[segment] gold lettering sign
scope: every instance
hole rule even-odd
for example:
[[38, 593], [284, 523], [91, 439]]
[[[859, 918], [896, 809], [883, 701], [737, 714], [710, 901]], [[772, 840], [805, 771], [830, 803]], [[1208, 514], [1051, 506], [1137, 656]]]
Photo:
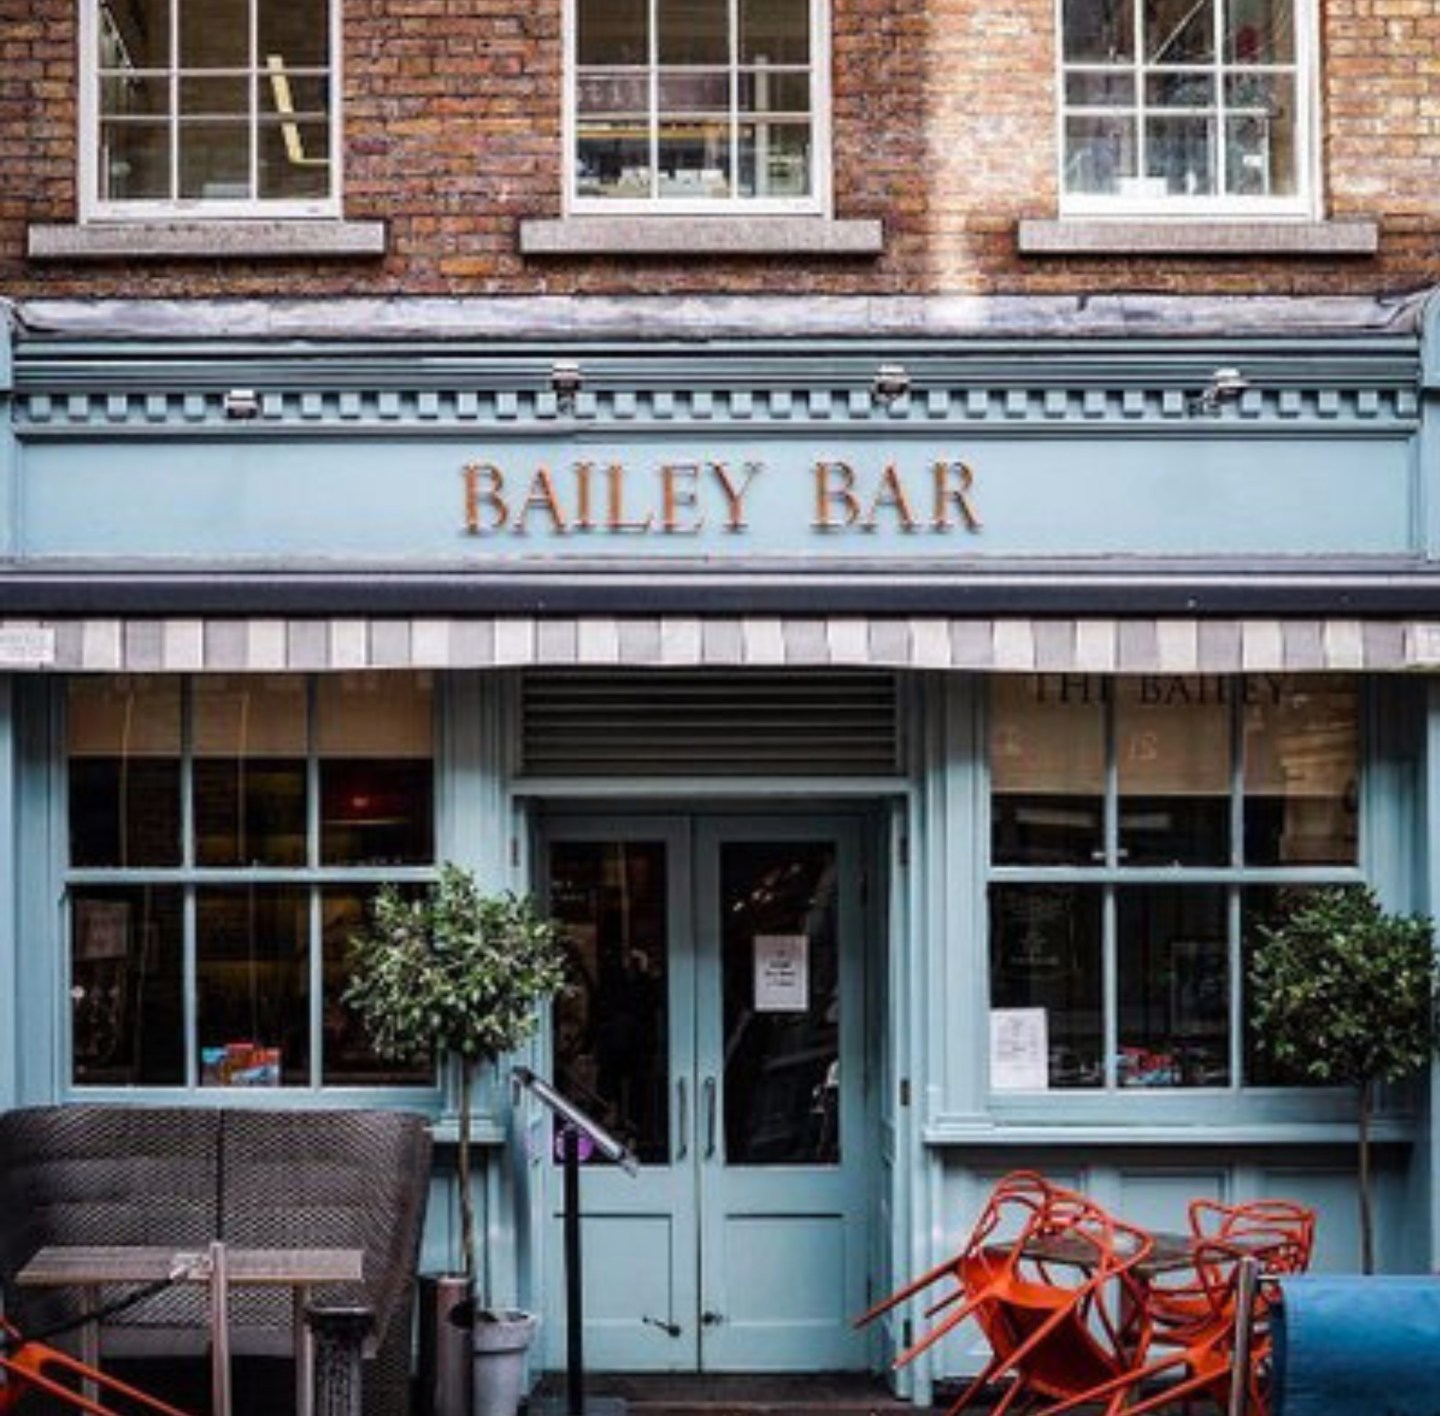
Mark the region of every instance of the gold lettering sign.
[[[631, 537], [692, 537], [711, 529], [734, 536], [750, 529], [751, 494], [766, 473], [763, 462], [676, 461], [639, 468], [620, 462], [577, 461], [566, 467], [507, 470], [491, 462], [471, 461], [462, 468], [464, 532], [476, 537], [596, 534]], [[897, 460], [867, 467], [842, 459], [818, 459], [809, 468], [812, 513], [808, 529], [828, 535], [895, 533], [977, 533], [983, 528], [975, 497], [975, 473], [963, 460], [936, 461], [923, 468], [904, 468]]]

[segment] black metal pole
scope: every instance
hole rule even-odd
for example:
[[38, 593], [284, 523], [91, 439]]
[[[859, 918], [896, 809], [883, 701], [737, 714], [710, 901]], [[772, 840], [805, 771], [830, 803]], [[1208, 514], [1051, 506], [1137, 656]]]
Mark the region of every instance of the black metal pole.
[[583, 1416], [584, 1404], [583, 1378], [582, 1283], [579, 1172], [580, 1132], [574, 1125], [566, 1124], [563, 1128], [564, 1188], [564, 1251], [566, 1275], [567, 1380], [568, 1416]]

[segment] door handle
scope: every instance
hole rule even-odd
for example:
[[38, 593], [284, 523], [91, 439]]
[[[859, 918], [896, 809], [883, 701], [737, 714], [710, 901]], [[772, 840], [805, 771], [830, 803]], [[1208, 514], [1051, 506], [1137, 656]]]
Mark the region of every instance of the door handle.
[[685, 1079], [681, 1078], [677, 1082], [677, 1092], [678, 1110], [676, 1160], [684, 1160], [688, 1154], [688, 1134], [689, 1130], [687, 1085]]
[[716, 1155], [717, 1137], [717, 1080], [712, 1076], [705, 1079], [706, 1130], [706, 1146], [705, 1155], [708, 1160]]

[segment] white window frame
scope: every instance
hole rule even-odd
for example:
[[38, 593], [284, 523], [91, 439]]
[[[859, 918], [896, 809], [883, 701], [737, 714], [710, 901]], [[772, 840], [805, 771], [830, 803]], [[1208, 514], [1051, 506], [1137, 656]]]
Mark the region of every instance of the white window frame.
[[[1320, 216], [1319, 70], [1318, 7], [1314, 0], [1292, 0], [1294, 33], [1296, 193], [1276, 197], [1217, 195], [1152, 197], [1071, 193], [1066, 189], [1066, 122], [1072, 111], [1067, 102], [1067, 60], [1064, 48], [1064, 0], [1055, 0], [1057, 186], [1062, 217], [1271, 219], [1317, 220]], [[1147, 71], [1141, 55], [1140, 0], [1130, 0], [1136, 10], [1136, 52], [1132, 67], [1136, 84], [1136, 99], [1130, 110], [1137, 115], [1137, 171], [1143, 176], [1145, 164], [1144, 77]], [[1209, 68], [1216, 76], [1217, 143], [1224, 144], [1224, 72], [1220, 35], [1222, 3], [1215, 4], [1216, 44]], [[1075, 114], [1114, 112], [1118, 110], [1076, 105]], [[1290, 65], [1258, 65], [1245, 67], [1286, 71]], [[1216, 172], [1223, 178], [1223, 151], [1217, 155]]]
[[[101, 197], [101, 119], [99, 46], [101, 0], [81, 0], [79, 30], [79, 213], [81, 222], [337, 218], [341, 215], [342, 167], [341, 0], [293, 0], [325, 6], [329, 15], [329, 166], [332, 190], [325, 199], [291, 200], [253, 198], [108, 200]], [[172, 181], [178, 159], [177, 87], [180, 73], [178, 66], [178, 4], [171, 4], [171, 62], [168, 72], [171, 96], [168, 120], [172, 150]], [[260, 110], [258, 86], [264, 77], [257, 67], [250, 76], [251, 188], [257, 190], [258, 145], [256, 139]], [[251, 52], [256, 52], [255, 6], [250, 0]]]
[[[809, 0], [811, 35], [811, 148], [813, 168], [811, 194], [796, 198], [772, 198], [733, 196], [726, 198], [680, 198], [663, 196], [641, 199], [582, 197], [577, 192], [578, 66], [576, 0], [565, 0], [563, 32], [564, 83], [562, 120], [564, 207], [566, 215], [782, 215], [829, 216], [831, 211], [831, 93], [829, 0]], [[656, 0], [650, 0], [651, 56], [647, 64], [650, 90], [650, 114], [653, 172], [659, 67], [654, 56]], [[729, 0], [731, 37], [736, 33], [738, 9], [737, 0]], [[733, 130], [738, 110], [732, 81], [730, 116]]]

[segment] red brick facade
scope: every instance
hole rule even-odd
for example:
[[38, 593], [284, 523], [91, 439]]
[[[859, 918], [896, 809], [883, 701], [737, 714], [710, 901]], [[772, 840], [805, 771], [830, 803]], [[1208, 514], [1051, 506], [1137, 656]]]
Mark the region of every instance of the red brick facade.
[[742, 259], [526, 258], [518, 250], [521, 220], [561, 215], [561, 0], [344, 0], [345, 216], [388, 224], [384, 258], [149, 263], [26, 262], [27, 227], [76, 219], [76, 0], [0, 0], [0, 292], [12, 296], [321, 295], [730, 292], [819, 293], [1037, 293], [1115, 290], [1285, 294], [1402, 292], [1440, 280], [1440, 12], [1432, 0], [1330, 0], [1323, 9], [1322, 143], [1325, 216], [1378, 219], [1380, 254], [1345, 258], [1055, 258], [1017, 253], [1016, 221], [1056, 215], [1054, 0], [833, 0], [832, 34], [835, 215], [884, 221], [885, 252], [878, 258], [755, 257]]

